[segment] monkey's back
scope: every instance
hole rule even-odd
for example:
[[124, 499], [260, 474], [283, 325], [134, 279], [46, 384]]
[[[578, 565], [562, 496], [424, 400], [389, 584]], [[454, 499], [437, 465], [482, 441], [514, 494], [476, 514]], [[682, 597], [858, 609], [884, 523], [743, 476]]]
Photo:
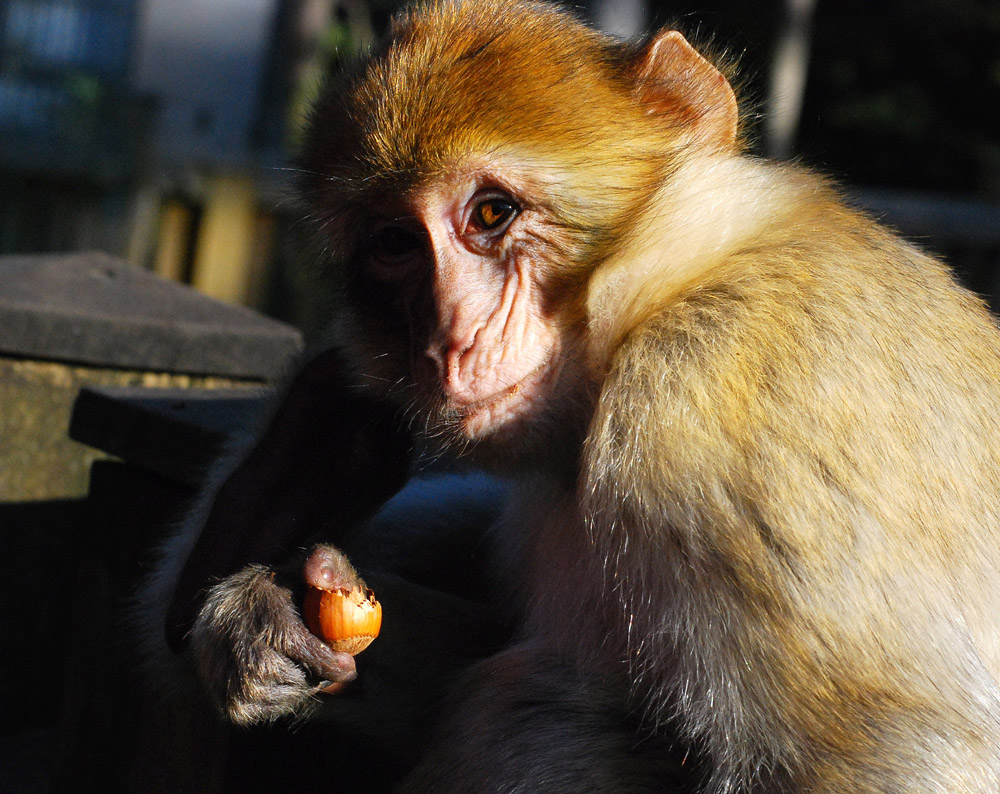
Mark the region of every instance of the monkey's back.
[[[623, 604], [638, 677], [649, 702], [676, 701], [695, 732], [735, 739], [721, 754], [720, 774], [762, 762], [750, 751], [765, 736], [787, 737], [786, 768], [810, 768], [821, 781], [825, 754], [866, 763], [887, 743], [901, 743], [920, 768], [920, 745], [940, 743], [959, 771], [971, 758], [989, 757], [1000, 776], [1000, 450], [997, 443], [1000, 399], [1000, 334], [981, 301], [959, 285], [946, 267], [842, 206], [831, 195], [776, 221], [768, 234], [734, 249], [711, 279], [667, 302], [627, 338], [604, 387], [588, 448], [592, 516], [616, 500], [624, 501], [620, 525], [598, 534], [604, 559], [630, 559], [614, 569], [640, 571], [642, 587], [618, 586], [614, 592], [646, 595]], [[643, 609], [649, 602], [673, 604], [667, 616]], [[965, 790], [964, 772], [956, 771], [955, 790]], [[617, 482], [617, 493], [603, 491], [601, 482]], [[692, 631], [711, 624], [716, 632]]]

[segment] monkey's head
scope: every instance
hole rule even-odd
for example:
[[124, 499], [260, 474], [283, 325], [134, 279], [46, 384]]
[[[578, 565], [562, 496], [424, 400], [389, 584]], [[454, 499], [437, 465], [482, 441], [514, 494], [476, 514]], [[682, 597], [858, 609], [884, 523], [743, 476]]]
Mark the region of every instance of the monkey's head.
[[[675, 32], [665, 32], [642, 44], [625, 44], [590, 29], [568, 14], [545, 4], [473, 1], [432, 4], [397, 18], [388, 43], [355, 71], [336, 80], [317, 103], [307, 133], [304, 154], [305, 194], [324, 246], [343, 264], [336, 274], [347, 300], [338, 318], [342, 341], [355, 362], [359, 381], [396, 401], [426, 435], [462, 451], [485, 446], [517, 455], [583, 431], [597, 380], [584, 352], [588, 330], [587, 293], [591, 275], [630, 238], [637, 220], [688, 150], [735, 147], [736, 104], [727, 81]], [[549, 415], [580, 416], [580, 429], [550, 422]]]

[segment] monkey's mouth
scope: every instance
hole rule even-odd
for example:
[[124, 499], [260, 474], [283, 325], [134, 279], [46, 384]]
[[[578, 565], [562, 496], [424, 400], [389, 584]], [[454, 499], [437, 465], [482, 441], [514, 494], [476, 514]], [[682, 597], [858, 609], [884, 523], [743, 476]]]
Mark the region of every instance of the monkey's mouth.
[[471, 439], [478, 439], [513, 426], [538, 411], [554, 375], [554, 369], [545, 361], [515, 383], [474, 402], [465, 404], [449, 403], [449, 412], [462, 427], [466, 436]]

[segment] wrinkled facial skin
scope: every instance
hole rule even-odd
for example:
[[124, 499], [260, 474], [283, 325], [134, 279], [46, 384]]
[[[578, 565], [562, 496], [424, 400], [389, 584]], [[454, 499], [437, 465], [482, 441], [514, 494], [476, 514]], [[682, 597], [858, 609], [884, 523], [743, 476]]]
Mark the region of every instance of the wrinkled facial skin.
[[[584, 380], [578, 360], [578, 307], [554, 288], [555, 261], [560, 255], [559, 236], [529, 186], [495, 178], [487, 169], [465, 167], [411, 190], [407, 195], [378, 202], [366, 223], [369, 233], [357, 242], [358, 283], [369, 305], [360, 318], [365, 325], [381, 323], [381, 330], [396, 329], [393, 356], [373, 349], [362, 368], [397, 385], [389, 394], [400, 402], [418, 431], [440, 446], [467, 453], [485, 444], [495, 457], [498, 446], [516, 455], [550, 433], [546, 417], [570, 400], [581, 403], [577, 415], [584, 416]], [[405, 371], [388, 371], [389, 362]]]

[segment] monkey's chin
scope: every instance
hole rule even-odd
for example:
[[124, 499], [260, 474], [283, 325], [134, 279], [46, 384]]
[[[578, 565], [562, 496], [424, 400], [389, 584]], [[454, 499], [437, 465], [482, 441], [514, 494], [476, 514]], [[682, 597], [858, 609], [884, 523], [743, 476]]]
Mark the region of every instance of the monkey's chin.
[[514, 435], [539, 413], [555, 374], [552, 368], [543, 364], [513, 385], [474, 403], [455, 407], [455, 411], [464, 435], [472, 442], [489, 438], [501, 441], [506, 437]]

